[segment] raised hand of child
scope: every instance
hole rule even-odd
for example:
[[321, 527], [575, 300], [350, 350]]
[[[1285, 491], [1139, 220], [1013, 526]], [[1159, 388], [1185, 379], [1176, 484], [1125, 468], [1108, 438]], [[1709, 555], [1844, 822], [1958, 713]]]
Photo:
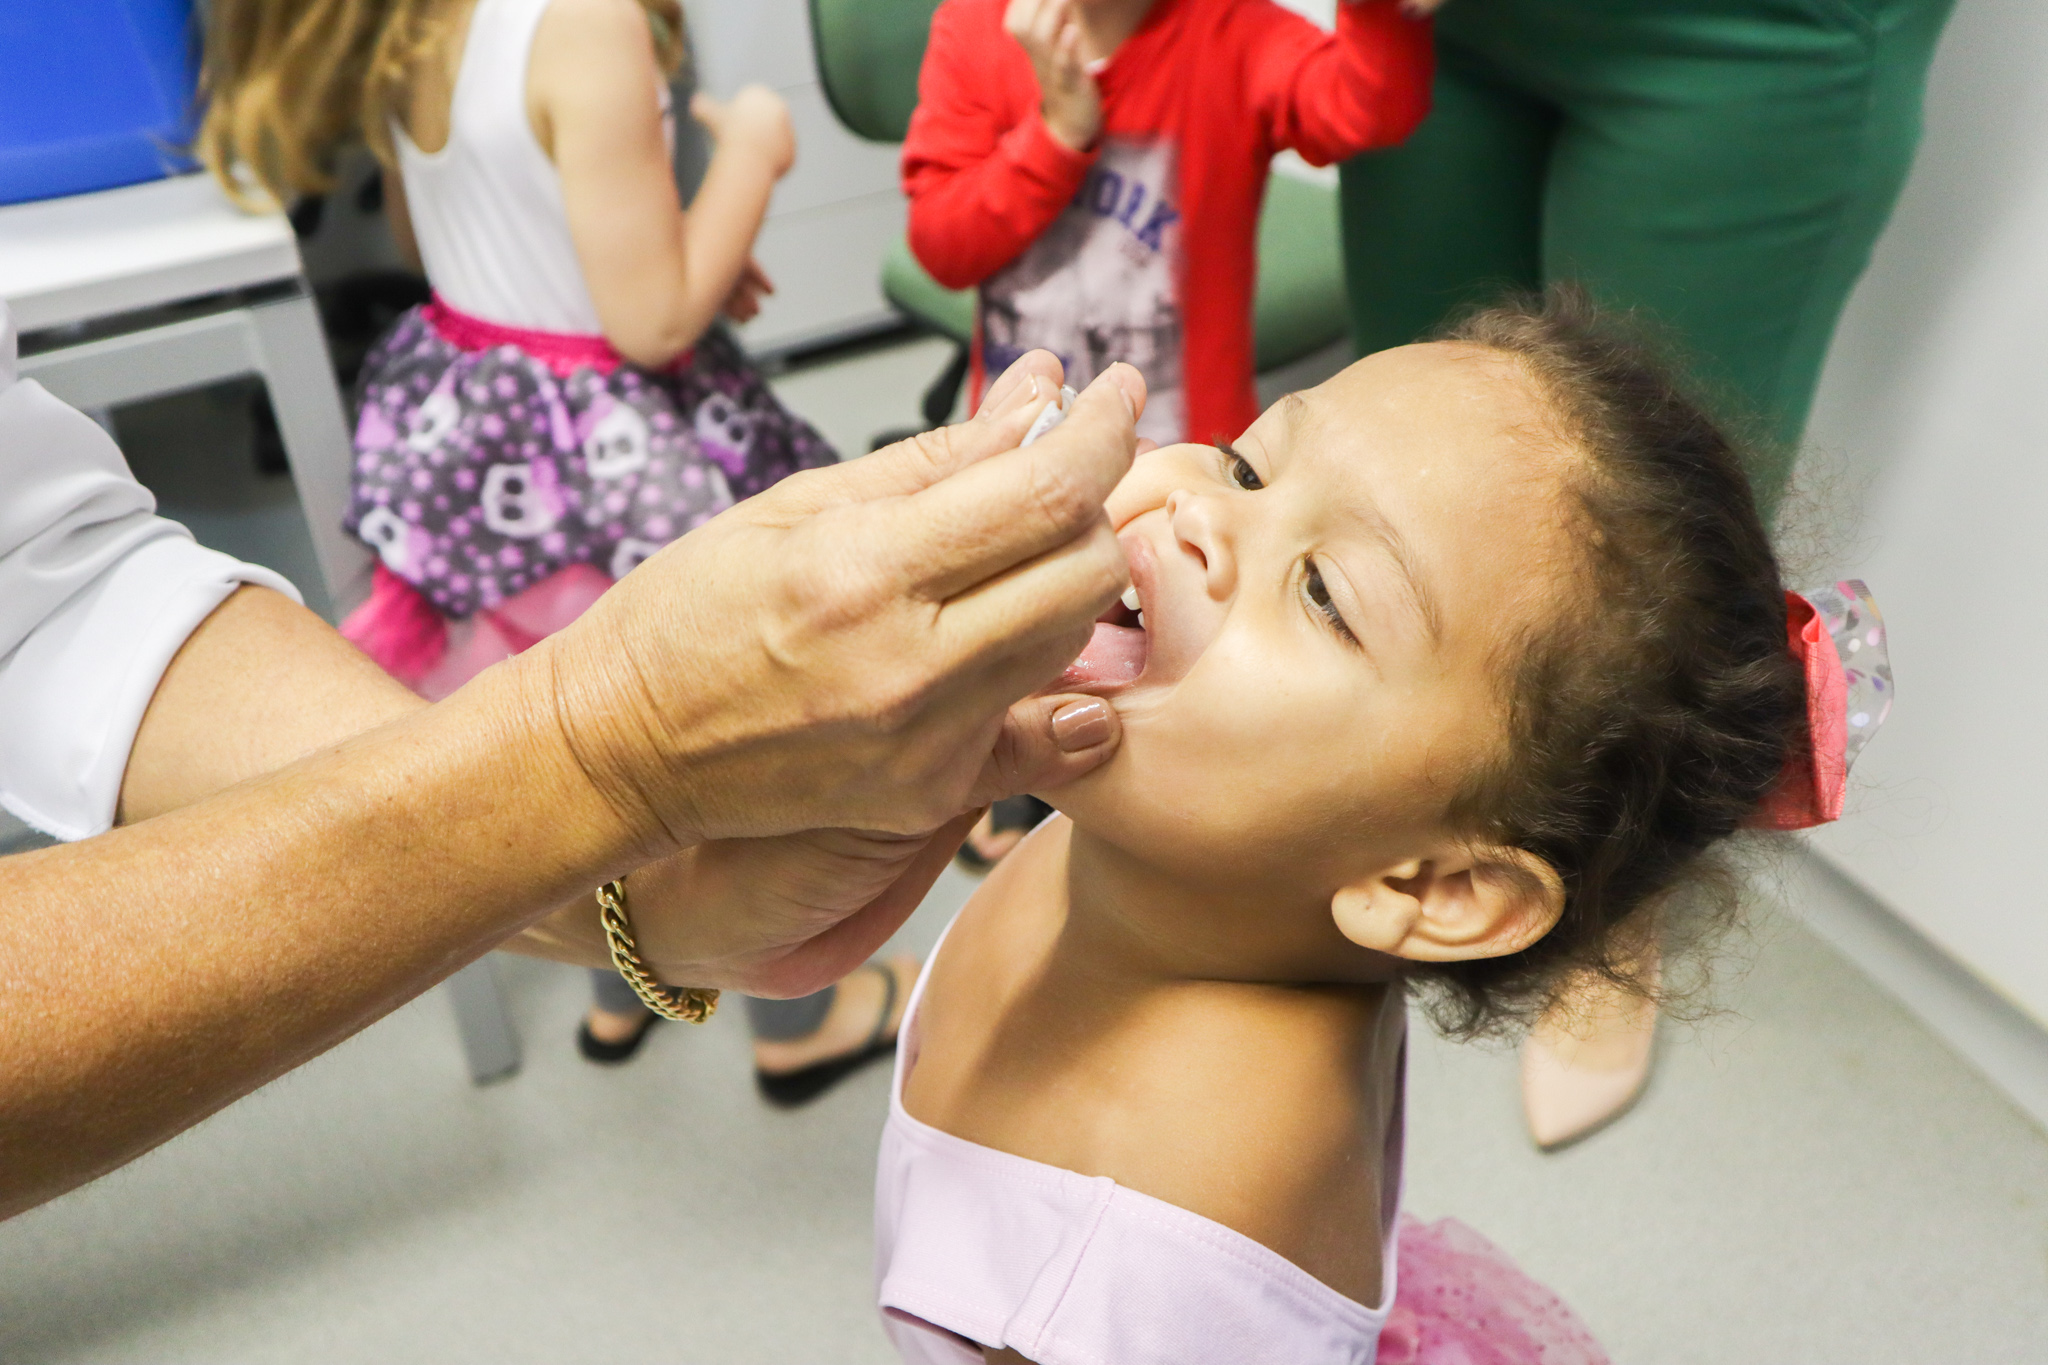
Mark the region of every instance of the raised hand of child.
[[1401, 9], [1408, 17], [1419, 19], [1428, 17], [1438, 10], [1446, 0], [1401, 0]]
[[750, 255], [723, 308], [725, 316], [736, 322], [746, 322], [759, 314], [761, 297], [775, 292], [774, 285], [756, 259]]
[[1031, 59], [1041, 93], [1043, 119], [1056, 139], [1078, 152], [1092, 145], [1101, 131], [1102, 111], [1099, 91], [1081, 54], [1082, 31], [1073, 0], [1011, 0], [1005, 15], [1005, 29], [1022, 46]]
[[721, 102], [701, 92], [691, 97], [690, 112], [720, 147], [746, 147], [779, 178], [794, 164], [795, 141], [787, 105], [777, 93], [764, 85], [743, 86], [730, 100]]

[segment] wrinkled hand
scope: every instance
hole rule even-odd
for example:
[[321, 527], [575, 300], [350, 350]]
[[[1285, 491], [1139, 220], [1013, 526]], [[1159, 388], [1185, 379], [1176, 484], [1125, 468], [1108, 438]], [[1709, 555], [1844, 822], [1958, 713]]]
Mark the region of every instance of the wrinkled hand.
[[752, 995], [785, 998], [812, 993], [848, 974], [873, 956], [918, 905], [949, 861], [978, 812], [969, 812], [930, 835], [903, 838], [840, 830], [814, 831], [757, 840], [727, 840], [705, 844], [637, 873], [628, 883], [637, 943], [658, 978], [669, 983], [730, 988]]
[[1102, 504], [1131, 461], [1144, 383], [1129, 366], [1114, 366], [1088, 388], [1060, 427], [1026, 450], [1016, 446], [1057, 386], [1058, 361], [1034, 352], [998, 381], [977, 417], [838, 467], [797, 474], [662, 550], [613, 587], [581, 619], [516, 660], [560, 731], [575, 766], [624, 828], [626, 845], [651, 859], [702, 841], [843, 828], [924, 836], [978, 805], [1027, 784], [1054, 785], [1100, 763], [1116, 737], [1109, 709], [1091, 697], [1024, 698], [1053, 681], [1088, 641], [1094, 620], [1128, 584], [1127, 568]]
[[775, 293], [774, 285], [756, 259], [750, 256], [723, 307], [725, 317], [737, 322], [747, 322], [759, 314], [761, 297]]
[[[627, 878], [628, 908], [641, 958], [660, 981], [675, 985], [724, 988], [776, 999], [809, 994], [845, 976], [873, 956], [918, 905], [943, 870], [978, 812], [969, 812], [928, 836], [905, 837], [832, 830], [702, 844], [640, 869]], [[611, 963], [595, 900], [586, 896], [531, 927], [506, 946], [518, 951], [609, 970]]]
[[1024, 49], [1031, 61], [1041, 91], [1042, 113], [1048, 128], [1057, 139], [1073, 150], [1084, 150], [1094, 143], [1102, 127], [1102, 107], [1098, 88], [1081, 55], [1081, 29], [1073, 0], [1012, 0], [1005, 13], [1004, 28]]

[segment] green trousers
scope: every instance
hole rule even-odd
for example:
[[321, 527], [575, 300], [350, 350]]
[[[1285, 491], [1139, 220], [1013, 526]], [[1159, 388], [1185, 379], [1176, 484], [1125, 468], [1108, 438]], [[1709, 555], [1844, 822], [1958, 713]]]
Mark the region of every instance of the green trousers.
[[1925, 74], [1952, 0], [1450, 0], [1439, 13], [1439, 69], [1432, 115], [1404, 147], [1359, 157], [1341, 168], [1344, 235], [1354, 334], [1362, 353], [1418, 339], [1455, 311], [1502, 289], [1577, 279], [1606, 304], [1643, 310], [1676, 336], [1708, 391], [1726, 394], [1764, 436], [1754, 479], [1762, 505], [1773, 509], [1787, 477], [1834, 325], [1902, 186], [1918, 139]]

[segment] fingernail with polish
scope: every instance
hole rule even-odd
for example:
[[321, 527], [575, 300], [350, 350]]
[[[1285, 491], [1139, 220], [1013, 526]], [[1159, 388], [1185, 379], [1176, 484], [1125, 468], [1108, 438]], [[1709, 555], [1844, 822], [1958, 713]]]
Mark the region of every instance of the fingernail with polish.
[[1029, 405], [1039, 397], [1042, 383], [1040, 375], [1032, 374], [1017, 384], [998, 406], [991, 411], [990, 417], [1001, 417], [1017, 411]]
[[1069, 704], [1054, 713], [1052, 724], [1055, 740], [1063, 751], [1073, 753], [1097, 746], [1110, 738], [1111, 724], [1108, 704], [1098, 699]]

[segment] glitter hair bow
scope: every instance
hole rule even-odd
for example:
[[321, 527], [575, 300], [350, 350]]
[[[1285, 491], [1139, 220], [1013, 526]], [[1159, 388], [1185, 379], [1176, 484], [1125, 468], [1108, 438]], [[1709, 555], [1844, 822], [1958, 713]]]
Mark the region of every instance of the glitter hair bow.
[[1789, 648], [1804, 669], [1810, 746], [1803, 760], [1791, 762], [1749, 823], [1753, 827], [1777, 830], [1802, 830], [1830, 822], [1841, 816], [1848, 769], [1889, 712], [1894, 685], [1883, 621], [1863, 581], [1847, 579], [1808, 596], [1787, 593]]

